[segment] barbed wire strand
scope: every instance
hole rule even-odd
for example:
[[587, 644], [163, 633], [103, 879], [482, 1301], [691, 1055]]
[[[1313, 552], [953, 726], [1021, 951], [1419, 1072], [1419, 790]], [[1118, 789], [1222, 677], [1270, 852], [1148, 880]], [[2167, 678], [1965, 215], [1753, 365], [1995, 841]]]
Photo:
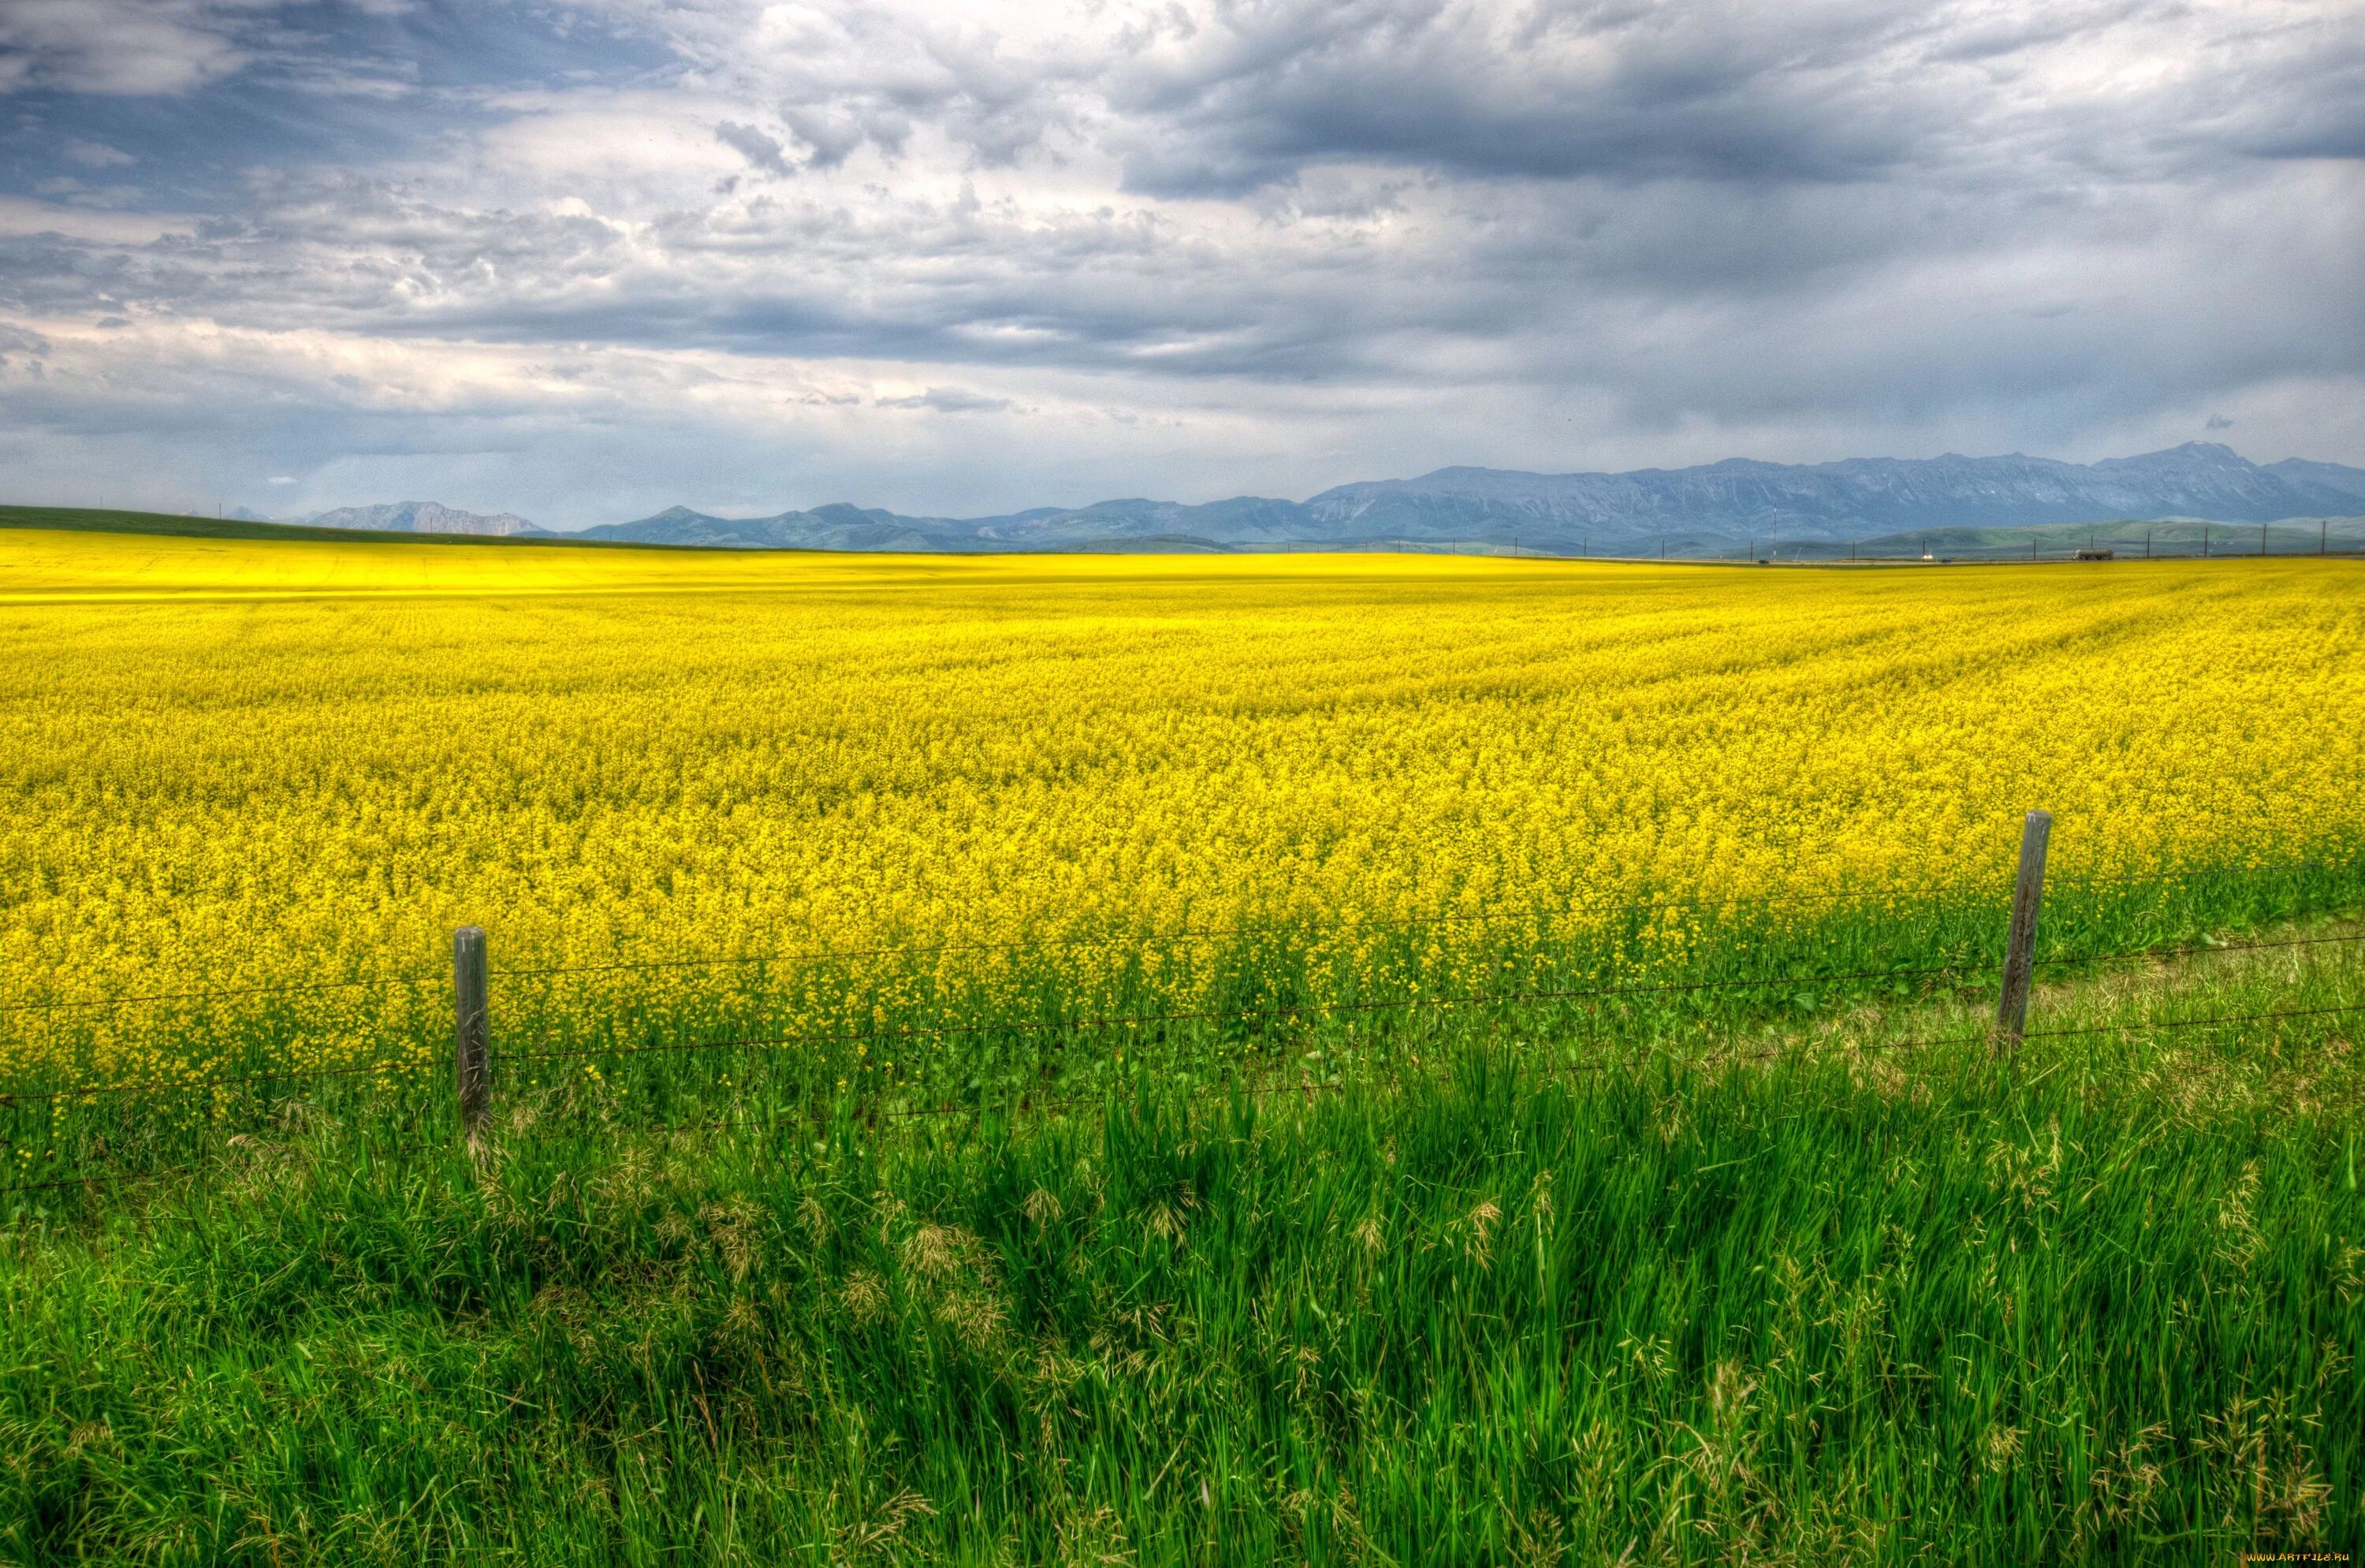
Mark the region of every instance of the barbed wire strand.
[[[886, 957], [928, 957], [957, 953], [1138, 945], [1147, 946], [1297, 933], [1304, 927], [1277, 923], [1067, 936], [1057, 935], [965, 943], [885, 946], [865, 948], [816, 948], [717, 958], [609, 961], [577, 965], [496, 968], [494, 977], [521, 978], [814, 962]], [[1502, 910], [1337, 922], [1328, 928], [1336, 931], [1414, 929], [1430, 926], [1516, 922], [1577, 914], [1626, 915], [1685, 909], [1729, 909], [1869, 904], [1881, 898], [1900, 898], [1940, 904], [1990, 898], [1992, 890], [1964, 886], [1902, 890], [1857, 889], [1751, 895], [1716, 895], [1587, 904], [1581, 899]], [[2055, 878], [2048, 892], [2142, 887], [2216, 876], [2279, 874], [2308, 870], [2348, 870], [2348, 864], [2311, 860], [2273, 863], [2255, 868], [2198, 868], [2098, 879]]]
[[[765, 1048], [1005, 1032], [1026, 1034], [1077, 1032], [1189, 1022], [1251, 1022], [1318, 1014], [1405, 1010], [1519, 1002], [1577, 1000], [1794, 986], [1805, 989], [1837, 983], [1993, 973], [2001, 965], [1980, 963], [1642, 985], [1451, 993], [1437, 996], [1300, 1003], [1264, 1009], [1217, 1009], [1065, 1020], [1038, 1020], [966, 1025], [909, 1025], [869, 1030], [817, 1032], [701, 1042], [675, 1042], [517, 1053], [515, 1059], [558, 1060], [651, 1054], [678, 1054], [713, 1049]], [[2365, 941], [2365, 932], [2348, 935], [2241, 945], [2225, 944], [2169, 949], [2131, 949], [2117, 953], [2046, 960], [2052, 967], [2071, 967], [2132, 959], [2161, 959]]]
[[382, 978], [364, 980], [277, 984], [249, 987], [143, 993], [127, 993], [104, 998], [62, 1000], [0, 1005], [0, 1014], [102, 1009], [149, 1002], [222, 999], [349, 990], [392, 990], [450, 982], [448, 974]]
[[445, 1061], [382, 1062], [339, 1068], [262, 1072], [189, 1081], [157, 1080], [128, 1084], [89, 1083], [56, 1090], [25, 1092], [0, 1092], [0, 1105], [114, 1094], [150, 1092], [185, 1092], [271, 1081], [299, 1081], [412, 1072], [446, 1066]]
[[[540, 1061], [864, 1042], [883, 1039], [950, 1037], [1003, 1032], [1027, 1034], [1074, 1032], [1191, 1022], [1233, 1022], [1299, 1015], [1310, 1012], [1365, 1012], [1490, 1002], [1678, 992], [1924, 977], [1940, 973], [1985, 972], [1996, 965], [1958, 965], [1624, 987], [1602, 987], [1306, 1003], [1272, 1009], [1214, 1009], [1061, 1020], [1025, 1020], [958, 1025], [914, 1025], [869, 1030], [820, 1032], [512, 1053], [506, 1059]], [[250, 1083], [356, 1076], [397, 1070], [398, 1064], [376, 1065], [294, 1072], [275, 1071], [180, 1081], [160, 1081], [131, 1084], [90, 1083], [39, 1092], [0, 1092], [0, 1104], [149, 1091], [186, 1092]], [[429, 1064], [408, 1064], [411, 1071]]]

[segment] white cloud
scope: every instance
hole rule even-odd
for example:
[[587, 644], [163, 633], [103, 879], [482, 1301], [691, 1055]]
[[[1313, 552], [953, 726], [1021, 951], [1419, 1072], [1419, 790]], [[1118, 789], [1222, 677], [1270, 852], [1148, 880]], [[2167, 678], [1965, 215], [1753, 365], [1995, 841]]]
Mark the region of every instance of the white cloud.
[[133, 156], [104, 143], [72, 138], [64, 146], [63, 154], [67, 161], [85, 167], [101, 168], [127, 165], [138, 162]]
[[241, 14], [258, 10], [260, 0], [12, 0], [0, 10], [0, 47], [16, 58], [15, 80], [2, 86], [44, 85], [70, 92], [124, 95], [185, 93], [235, 72], [250, 57], [233, 41], [232, 31]]

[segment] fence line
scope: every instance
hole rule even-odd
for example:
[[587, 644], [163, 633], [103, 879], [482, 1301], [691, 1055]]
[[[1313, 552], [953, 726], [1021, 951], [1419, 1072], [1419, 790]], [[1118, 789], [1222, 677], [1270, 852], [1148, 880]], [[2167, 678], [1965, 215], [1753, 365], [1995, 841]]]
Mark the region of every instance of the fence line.
[[129, 1084], [94, 1083], [40, 1092], [0, 1092], [0, 1105], [124, 1093], [156, 1092], [186, 1092], [263, 1082], [327, 1080], [418, 1070], [429, 1064], [382, 1062], [328, 1069], [271, 1071], [187, 1081], [157, 1080]]
[[[516, 978], [572, 974], [743, 966], [895, 956], [923, 957], [952, 953], [1181, 943], [1292, 933], [1302, 928], [1282, 923], [1069, 936], [1053, 935], [970, 943], [898, 945], [846, 949], [816, 948], [757, 955], [684, 959], [623, 960], [588, 964], [495, 969], [496, 976]], [[1515, 909], [1333, 922], [1333, 931], [1387, 930], [1522, 921], [1568, 914], [1638, 914], [1673, 909], [1754, 909], [1843, 905], [1900, 896], [1934, 902], [1979, 897], [1984, 890], [1968, 883], [1902, 890], [1840, 889], [1760, 894], [1655, 898], [1619, 902], [1587, 902], [1582, 895], [1555, 903], [1532, 904]], [[2269, 863], [2250, 868], [2175, 869], [2107, 877], [2056, 878], [2051, 886], [2081, 890], [2140, 887], [2213, 877], [2351, 868], [2345, 864], [2311, 859]]]
[[[1997, 962], [1638, 985], [1453, 993], [1427, 997], [1307, 1002], [1266, 1009], [1218, 1009], [1066, 1020], [1037, 1020], [951, 1025], [922, 1025], [636, 1046], [600, 1047], [517, 1053], [517, 1060], [557, 1060], [649, 1054], [682, 1054], [715, 1049], [776, 1048], [807, 1045], [867, 1043], [880, 1040], [1002, 1033], [1096, 1032], [1114, 1028], [1194, 1022], [1260, 1022], [1319, 1014], [1406, 1011], [1470, 1005], [1810, 986], [1855, 981], [1925, 978], [1945, 974], [1982, 975], [2000, 969]], [[2038, 962], [2070, 967], [2143, 958], [2158, 959], [2365, 941], [2365, 932], [2337, 936], [2161, 949], [2140, 949]]]
[[[2169, 1033], [2199, 1028], [2365, 1014], [2365, 1002], [2329, 1007], [2121, 1023], [2026, 1032], [2026, 1039], [2054, 1039], [2116, 1034]], [[981, 1123], [990, 1115], [1037, 1114], [1112, 1102], [1110, 1092], [1104, 1092], [1038, 1098], [1025, 1096], [1014, 1104], [857, 1108], [853, 1118], [867, 1125], [965, 1116]], [[1194, 1106], [1218, 1098], [1342, 1092], [1350, 1087], [1396, 1089], [1416, 1079], [1435, 1085], [1445, 1079], [1398, 1064], [1385, 1072], [1351, 1085], [1285, 1081], [1271, 1069], [1251, 1084], [1236, 1081], [1197, 1089], [1180, 1098]], [[219, 1161], [204, 1160], [144, 1171], [96, 1171], [0, 1186], [0, 1195], [103, 1184], [119, 1186], [212, 1170]], [[1978, 1033], [1849, 1043], [1838, 1048], [1843, 1055], [1899, 1051], [1916, 1053], [1953, 1046], [1973, 1047], [1990, 1044], [1991, 1034]], [[659, 1124], [625, 1129], [638, 1136], [665, 1136], [750, 1126], [777, 1129], [784, 1119], [777, 1108], [761, 1119], [734, 1115], [689, 1123]], [[1808, 1056], [1807, 1050], [1777, 1047], [1752, 1051], [1729, 1050], [1703, 1055], [1693, 1065], [1705, 1067], [1734, 1062], [1764, 1062]], [[1587, 1061], [1523, 1064], [1543, 1080], [1608, 1071], [1617, 1061], [1598, 1058]], [[443, 1140], [422, 1140], [366, 1149], [376, 1158], [397, 1158], [448, 1148]], [[817, 1123], [835, 1109], [816, 1105], [807, 1114]]]
[[[509, 978], [822, 961], [874, 957], [923, 957], [954, 953], [1202, 942], [1237, 937], [1292, 934], [1303, 927], [1269, 924], [1066, 936], [1057, 935], [968, 943], [889, 946], [846, 949], [819, 948], [759, 955], [704, 958], [605, 962], [594, 964], [499, 969], [494, 973]], [[1328, 931], [1395, 930], [1476, 924], [1507, 923], [1575, 913], [1631, 914], [1682, 908], [1752, 908], [1818, 905], [1865, 901], [1871, 893], [1834, 891], [1643, 901], [1588, 905], [1576, 902], [1451, 914], [1344, 921], [1329, 924]], [[1916, 896], [1955, 897], [1967, 895], [1949, 889]]]
[[104, 998], [62, 1000], [0, 1005], [0, 1014], [103, 1009], [146, 1002], [219, 999], [262, 995], [309, 993], [341, 990], [391, 990], [445, 982], [446, 978], [441, 974], [333, 981], [297, 982], [244, 987], [146, 993], [126, 993]]
[[[1872, 970], [1649, 985], [1494, 993], [1470, 993], [1458, 997], [1310, 1003], [1275, 1010], [1208, 1010], [1062, 1020], [1024, 1020], [981, 1024], [904, 1025], [885, 1029], [517, 1053], [515, 1058], [539, 1060], [829, 1043], [852, 1043], [884, 1038], [962, 1036], [998, 1032], [1036, 1033], [1190, 1022], [1233, 1021], [1300, 1013], [1311, 1009], [1351, 1008], [1361, 1011], [1470, 1002], [1741, 989], [1874, 979], [1911, 978], [1945, 973], [1977, 972], [1994, 966], [1944, 965], [1901, 969]], [[384, 1063], [343, 1068], [233, 1075], [182, 1081], [161, 1081], [134, 1084], [93, 1083], [37, 1092], [0, 1092], [0, 1104], [152, 1090], [186, 1092], [263, 1081], [353, 1076], [421, 1065]]]
[[[1629, 985], [1469, 991], [1357, 1001], [1345, 999], [1261, 1008], [1199, 1009], [1093, 1018], [924, 1025], [517, 1053], [521, 1061], [548, 1061], [725, 1049], [751, 1049], [989, 1034], [1082, 1033], [1199, 1022], [1267, 1023], [1312, 1017], [1524, 1002], [1754, 990], [2002, 973], [1999, 1021], [1984, 1034], [1859, 1044], [1851, 1050], [1913, 1050], [1986, 1041], [2001, 1052], [2016, 1052], [2023, 1039], [2165, 1031], [2365, 1013], [2365, 1004], [2023, 1031], [2024, 1012], [2032, 970], [2041, 963], [2064, 968], [2134, 959], [2161, 960], [2225, 953], [2307, 948], [2365, 940], [2365, 933], [2145, 949], [2038, 960], [2034, 954], [2051, 815], [2040, 810], [2027, 814], [2012, 900], [2010, 940], [2002, 964], [1969, 963]], [[472, 925], [455, 933], [454, 981], [457, 1045], [457, 1085], [463, 1130], [480, 1168], [489, 1123], [485, 994], [485, 933]], [[307, 1071], [277, 1070], [180, 1082], [93, 1084], [38, 1092], [0, 1093], [0, 1105], [217, 1088], [252, 1083], [316, 1081], [387, 1073], [404, 1064], [382, 1062]], [[358, 988], [373, 982], [345, 981], [303, 986], [242, 988], [217, 992], [156, 993], [151, 1000]], [[0, 1188], [0, 1194], [76, 1184], [91, 1178], [69, 1177]], [[1812, 897], [1713, 900], [1719, 907], [1810, 902]], [[911, 1114], [990, 1114], [989, 1106], [910, 1110]], [[588, 971], [582, 969], [507, 970], [515, 978]], [[1699, 1058], [1700, 1065], [1743, 1058], [1734, 1050]], [[711, 968], [689, 962], [600, 968]], [[1773, 1059], [1786, 1054], [1779, 1047], [1754, 1054], [1754, 1059]], [[1654, 903], [1611, 906], [1628, 912], [1670, 906]], [[1824, 898], [1864, 898], [1864, 892], [1833, 890]], [[1032, 1093], [1021, 1095], [1017, 1110], [1037, 1108]], [[2312, 861], [2287, 863], [2294, 868], [2327, 868]], [[1395, 926], [1436, 922], [1371, 922], [1373, 925]], [[1532, 918], [1552, 911], [1530, 911], [1510, 918]], [[1605, 1070], [1609, 1062], [1587, 1063], [1586, 1070]], [[180, 1167], [148, 1176], [179, 1173], [197, 1167]], [[949, 946], [935, 949], [888, 949], [898, 952], [958, 950]], [[1146, 940], [1138, 936], [1101, 938], [1105, 941]], [[424, 977], [391, 984], [426, 984]], [[1251, 935], [1245, 926], [1222, 935]]]
[[1407, 1011], [1466, 1005], [1737, 989], [1859, 980], [1914, 978], [1944, 973], [1974, 972], [1988, 967], [1948, 965], [1900, 969], [1855, 971], [1815, 977], [1793, 976], [1653, 985], [1443, 993], [1437, 996], [1306, 1002], [1265, 1009], [1206, 1009], [1149, 1014], [1122, 1014], [1070, 1020], [1034, 1020], [949, 1025], [909, 1025], [891, 1028], [633, 1047], [600, 1047], [519, 1053], [519, 1059], [555, 1060], [611, 1056], [825, 1044], [866, 1043], [877, 1040], [1007, 1033], [1095, 1032], [1115, 1028], [1198, 1022], [1256, 1022], [1320, 1014]]
[[[1071, 936], [1046, 935], [967, 943], [902, 944], [863, 948], [816, 948], [753, 955], [681, 959], [623, 960], [588, 964], [493, 968], [492, 978], [522, 979], [599, 973], [754, 966], [888, 957], [930, 957], [956, 953], [1199, 942], [1245, 936], [1294, 934], [1305, 927], [1277, 923]], [[1416, 929], [1432, 926], [1518, 922], [1569, 914], [1636, 914], [1684, 909], [1731, 910], [1844, 905], [1898, 897], [1939, 903], [1981, 896], [1985, 890], [1968, 883], [1904, 890], [1845, 889], [1747, 895], [1711, 895], [1589, 903], [1583, 897], [1513, 909], [1336, 922], [1327, 928], [1335, 931]], [[393, 990], [449, 984], [448, 974], [432, 974], [222, 988], [0, 1003], [0, 1015], [99, 1010], [162, 1001], [198, 1001], [353, 990]], [[2183, 868], [2102, 877], [2049, 879], [2051, 888], [2090, 890], [2146, 887], [2212, 878], [2354, 868], [2345, 863], [2303, 859], [2242, 867]]]
[[[977, 1024], [902, 1025], [891, 1028], [734, 1037], [727, 1039], [517, 1052], [509, 1059], [542, 1061], [789, 1047], [1001, 1033], [1088, 1033], [1117, 1028], [1197, 1022], [1253, 1022], [1338, 1012], [1407, 1011], [1470, 1005], [1813, 986], [1859, 981], [1993, 973], [2001, 966], [1988, 962], [1632, 985], [1440, 994], [1436, 996], [1298, 1003], [1270, 1009], [1214, 1009], [1055, 1020], [1035, 1019]], [[142, 1092], [188, 1092], [262, 1082], [309, 1081], [421, 1071], [443, 1064], [383, 1060], [338, 1068], [252, 1073], [185, 1081], [83, 1084], [35, 1092], [0, 1092], [0, 1105]], [[2131, 960], [2161, 960], [2365, 942], [2365, 932], [2336, 935], [2124, 950], [2108, 953], [2035, 959], [2037, 967], [2073, 968]]]
[[[2337, 544], [2326, 541], [2314, 549], [2304, 546], [2303, 532], [2286, 535], [2303, 541], [2301, 548], [2263, 550], [2245, 541], [2244, 525], [2229, 523], [2226, 548], [2183, 543], [2146, 548], [2143, 541], [2113, 540], [2085, 546], [2071, 544], [2033, 552], [2026, 546], [1967, 544], [1950, 547], [1945, 554], [1934, 543], [1926, 553], [1906, 547], [1903, 553], [1864, 553], [1859, 544], [1845, 553], [1836, 541], [1810, 541], [1786, 554], [1728, 549], [1716, 554], [1636, 555], [1584, 552], [1575, 556], [1529, 545], [1517, 558], [1545, 561], [1589, 560], [1620, 564], [1704, 566], [1777, 565], [1784, 566], [2043, 565], [2094, 564], [2105, 560], [2119, 565], [2185, 561], [2233, 562], [2269, 559], [2280, 561], [2365, 556], [2365, 549], [2352, 536]], [[1452, 554], [1451, 542], [1407, 541], [1418, 554]], [[1510, 546], [1494, 545], [1485, 553], [1513, 559]], [[2090, 548], [2113, 553], [2104, 558], [2079, 554]]]

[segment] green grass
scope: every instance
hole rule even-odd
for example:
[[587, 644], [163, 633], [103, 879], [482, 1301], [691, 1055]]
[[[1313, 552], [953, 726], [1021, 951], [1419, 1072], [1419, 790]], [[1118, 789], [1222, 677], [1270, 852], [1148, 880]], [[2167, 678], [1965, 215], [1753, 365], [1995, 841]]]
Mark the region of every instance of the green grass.
[[[494, 1153], [481, 1180], [448, 1140], [395, 1158], [365, 1109], [283, 1103], [280, 1126], [220, 1151], [204, 1180], [129, 1185], [17, 1219], [0, 1271], [0, 1554], [17, 1561], [1023, 1562], [2232, 1562], [2244, 1550], [2365, 1546], [2365, 1204], [2356, 1187], [2365, 1085], [2350, 1041], [2365, 990], [2359, 944], [2322, 942], [2063, 973], [2033, 1011], [2036, 1036], [2007, 1065], [1976, 1041], [1986, 1002], [1972, 988], [1766, 1003], [1714, 1029], [1513, 1006], [1408, 1021], [1384, 1058], [1295, 1058], [1283, 1092], [1186, 1085], [1170, 1068], [1094, 1079], [1082, 1103], [1012, 1114], [883, 1117], [876, 1096], [695, 1103], [724, 1126], [664, 1132], [613, 1080], [506, 1081]], [[2346, 936], [2355, 926], [2301, 924], [2266, 938]]]

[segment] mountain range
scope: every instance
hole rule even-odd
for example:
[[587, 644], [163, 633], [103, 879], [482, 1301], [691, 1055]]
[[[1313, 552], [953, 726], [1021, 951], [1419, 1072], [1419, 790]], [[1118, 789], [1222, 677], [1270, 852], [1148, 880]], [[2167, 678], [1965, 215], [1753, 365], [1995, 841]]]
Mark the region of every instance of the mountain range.
[[[343, 508], [314, 514], [300, 520], [307, 526], [382, 532], [506, 536], [545, 533], [521, 516], [506, 512], [486, 515], [448, 508], [435, 502], [406, 501], [371, 506]], [[262, 521], [241, 507], [237, 515], [242, 519]]]
[[[751, 519], [730, 519], [678, 507], [633, 521], [589, 527], [573, 538], [728, 548], [792, 547], [839, 550], [987, 551], [1078, 548], [1189, 549], [1373, 543], [1514, 542], [1549, 553], [1633, 554], [1664, 547], [1674, 554], [1714, 554], [1771, 538], [1828, 543], [1928, 530], [2179, 519], [2247, 522], [2365, 515], [2365, 469], [2297, 459], [2257, 465], [2222, 444], [2193, 442], [2161, 452], [2083, 465], [2025, 456], [1861, 459], [1802, 466], [1735, 459], [1686, 469], [1552, 475], [1470, 467], [1444, 468], [1417, 478], [1349, 483], [1300, 501], [1243, 496], [1198, 505], [1136, 498], [967, 519], [913, 516], [838, 503]], [[484, 519], [422, 502], [345, 510], [305, 520], [315, 525], [514, 534], [544, 532], [510, 513]]]

